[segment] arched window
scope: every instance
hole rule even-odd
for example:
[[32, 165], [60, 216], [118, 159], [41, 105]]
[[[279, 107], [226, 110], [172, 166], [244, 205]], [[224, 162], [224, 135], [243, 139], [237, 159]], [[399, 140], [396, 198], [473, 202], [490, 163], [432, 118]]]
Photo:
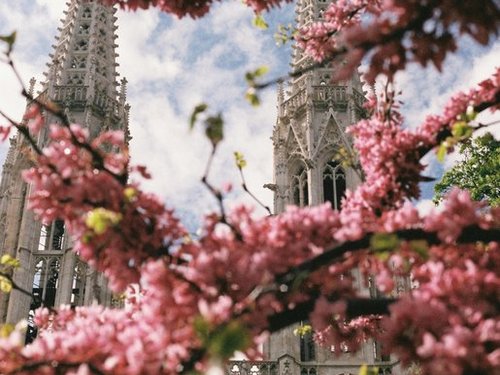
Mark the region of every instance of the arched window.
[[315, 346], [312, 333], [307, 333], [305, 334], [300, 336], [300, 358], [301, 362], [304, 362], [313, 361], [316, 359]]
[[338, 162], [334, 161], [329, 161], [325, 166], [323, 173], [323, 201], [325, 202], [329, 201], [334, 209], [340, 210], [341, 205], [341, 200], [345, 193], [346, 189], [346, 182], [345, 173]]
[[60, 220], [55, 220], [52, 224], [46, 225], [42, 225], [40, 232], [38, 251], [51, 250], [63, 250], [63, 245], [65, 229], [64, 221]]
[[293, 204], [300, 206], [306, 206], [309, 204], [308, 197], [308, 185], [307, 170], [303, 167], [298, 170], [298, 172], [292, 178], [291, 191], [292, 189]]

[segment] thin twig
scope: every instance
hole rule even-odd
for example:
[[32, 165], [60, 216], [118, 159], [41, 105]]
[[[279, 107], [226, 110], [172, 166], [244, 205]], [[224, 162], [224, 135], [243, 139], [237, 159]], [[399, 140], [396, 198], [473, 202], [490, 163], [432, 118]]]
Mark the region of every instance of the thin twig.
[[241, 241], [243, 239], [241, 234], [234, 225], [229, 222], [227, 218], [224, 205], [224, 201], [222, 193], [211, 184], [209, 183], [208, 178], [214, 157], [216, 152], [217, 146], [216, 144], [212, 144], [212, 149], [207, 162], [204, 174], [201, 179], [201, 181], [206, 188], [208, 189], [218, 202], [220, 214], [220, 222], [228, 226], [234, 234], [236, 238]]
[[238, 170], [239, 170], [242, 183], [242, 187], [244, 191], [250, 195], [254, 200], [256, 203], [262, 207], [268, 212], [269, 216], [272, 216], [272, 213], [269, 207], [266, 205], [253, 194], [247, 187], [244, 175], [243, 170], [240, 166], [238, 166]]

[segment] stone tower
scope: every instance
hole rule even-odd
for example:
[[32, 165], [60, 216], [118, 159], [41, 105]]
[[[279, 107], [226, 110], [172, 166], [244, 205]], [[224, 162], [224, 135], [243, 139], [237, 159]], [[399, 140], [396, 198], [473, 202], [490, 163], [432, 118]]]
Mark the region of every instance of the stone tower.
[[[281, 84], [278, 93], [278, 117], [272, 138], [274, 146], [274, 182], [273, 189], [275, 193], [274, 206], [276, 214], [282, 212], [287, 204], [306, 205], [316, 205], [329, 200], [334, 208], [340, 208], [340, 200], [346, 188], [355, 186], [359, 180], [354, 171], [342, 169], [336, 158], [341, 149], [350, 150], [350, 142], [345, 130], [347, 126], [358, 121], [363, 111], [364, 97], [359, 75], [355, 74], [349, 81], [331, 83], [332, 67], [328, 66], [308, 71], [289, 82], [287, 92]], [[297, 27], [307, 26], [313, 22], [319, 20], [331, 1], [325, 0], [299, 0], [296, 7], [296, 15]], [[291, 66], [295, 72], [309, 68], [314, 62], [299, 49], [294, 47]]]
[[[341, 201], [346, 189], [355, 187], [360, 181], [356, 171], [343, 167], [339, 161], [339, 153], [351, 150], [351, 142], [346, 132], [346, 127], [360, 120], [363, 113], [364, 96], [360, 79], [358, 74], [354, 74], [350, 80], [332, 83], [331, 76], [333, 67], [329, 66], [321, 68], [309, 69], [314, 62], [298, 48], [294, 48], [292, 56], [292, 67], [294, 72], [305, 71], [287, 83], [287, 91], [282, 84], [278, 90], [278, 116], [272, 137], [274, 148], [274, 184], [270, 186], [274, 191], [274, 205], [275, 213], [283, 212], [286, 206], [292, 204], [302, 206], [319, 204], [329, 201], [334, 209], [339, 209]], [[347, 347], [323, 349], [314, 344], [311, 336], [298, 337], [293, 334], [294, 326], [285, 329], [271, 336], [264, 348], [264, 354], [268, 360], [274, 362], [280, 374], [315, 375], [327, 374], [336, 375], [358, 374], [360, 365], [365, 364], [376, 364], [381, 366], [381, 374], [391, 373], [389, 358], [383, 358], [375, 342], [368, 342], [359, 352], [351, 353]], [[323, 13], [332, 1], [326, 0], [299, 0], [296, 7], [296, 17], [297, 27], [303, 27], [321, 19]], [[370, 291], [359, 282], [358, 288], [366, 295], [370, 296]], [[332, 350], [337, 352], [338, 356], [332, 355]]]
[[[29, 318], [32, 310], [42, 305], [49, 307], [67, 304], [74, 306], [96, 302], [106, 305], [112, 304], [112, 296], [107, 288], [105, 278], [85, 265], [71, 250], [72, 242], [65, 231], [64, 221], [58, 220], [45, 226], [35, 219], [33, 214], [26, 209], [31, 187], [21, 179], [21, 171], [30, 167], [27, 141], [19, 134], [12, 141], [3, 168], [0, 189], [0, 254], [9, 254], [20, 260], [22, 266], [14, 272], [13, 278], [18, 286], [33, 293], [33, 298], [14, 290], [9, 295], [0, 295], [0, 321], [12, 323]], [[129, 106], [126, 102], [126, 79], [118, 80], [116, 57], [116, 24], [115, 9], [93, 1], [70, 0], [65, 11], [51, 58], [39, 98], [48, 98], [63, 108], [70, 121], [87, 127], [93, 138], [103, 130], [119, 129], [128, 133], [128, 118]], [[47, 125], [38, 136], [38, 145], [43, 146], [47, 141]], [[59, 121], [47, 113], [46, 125]], [[29, 87], [32, 94], [35, 83], [33, 78]]]

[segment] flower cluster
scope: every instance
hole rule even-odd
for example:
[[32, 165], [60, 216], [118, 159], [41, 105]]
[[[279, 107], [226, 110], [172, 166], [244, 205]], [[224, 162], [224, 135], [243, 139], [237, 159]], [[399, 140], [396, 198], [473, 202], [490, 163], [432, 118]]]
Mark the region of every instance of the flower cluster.
[[66, 127], [54, 124], [50, 128], [50, 143], [43, 150], [43, 154], [38, 157], [36, 166], [24, 172], [24, 178], [34, 187], [30, 199], [30, 207], [44, 222], [50, 222], [56, 219], [64, 220], [70, 232], [76, 240], [75, 249], [81, 258], [85, 260], [108, 277], [114, 290], [123, 290], [128, 284], [139, 281], [140, 268], [143, 262], [151, 257], [157, 257], [168, 254], [169, 247], [184, 236], [185, 232], [178, 220], [174, 216], [172, 210], [167, 209], [155, 196], [141, 192], [135, 185], [127, 185], [123, 180], [127, 174], [128, 160], [122, 132], [104, 132], [90, 143], [86, 130], [76, 125]]
[[[323, 20], [301, 30], [298, 39], [299, 45], [315, 59], [321, 61], [343, 55], [344, 67], [336, 73], [335, 79], [341, 80], [349, 77], [359, 64], [364, 56], [369, 55], [369, 67], [365, 77], [369, 83], [373, 83], [377, 75], [384, 74], [391, 79], [397, 71], [404, 69], [409, 62], [416, 62], [424, 66], [430, 62], [440, 69], [447, 54], [456, 50], [457, 32], [468, 35], [483, 45], [488, 43], [490, 36], [498, 33], [500, 10], [493, 0], [469, 2], [442, 0], [430, 4], [415, 0], [410, 1], [402, 0], [391, 1], [375, 0], [343, 0], [332, 2], [323, 16]], [[360, 22], [360, 13], [367, 13], [366, 22]]]
[[[105, 4], [110, 5], [118, 4], [121, 8], [130, 10], [145, 9], [152, 7], [156, 7], [164, 12], [172, 14], [180, 18], [185, 17], [187, 14], [193, 18], [198, 18], [203, 16], [208, 13], [214, 1], [212, 0], [183, 0], [179, 1], [171, 0], [99, 0]], [[246, 0], [243, 2], [257, 13], [267, 10], [277, 6], [281, 3], [291, 1], [289, 0]]]

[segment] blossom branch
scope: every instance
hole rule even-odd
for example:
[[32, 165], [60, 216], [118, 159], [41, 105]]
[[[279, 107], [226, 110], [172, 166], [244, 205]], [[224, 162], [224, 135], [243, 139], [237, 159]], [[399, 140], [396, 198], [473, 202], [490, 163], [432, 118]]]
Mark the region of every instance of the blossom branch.
[[[289, 286], [293, 284], [298, 276], [305, 273], [309, 274], [337, 260], [349, 252], [363, 250], [370, 247], [371, 239], [377, 233], [368, 233], [363, 238], [353, 241], [348, 241], [330, 249], [315, 257], [302, 263], [283, 274], [276, 276], [273, 289], [278, 290], [283, 285]], [[456, 242], [464, 244], [473, 243], [480, 241], [486, 243], [492, 241], [497, 241], [500, 236], [500, 229], [484, 229], [476, 225], [472, 225], [463, 229]], [[427, 232], [421, 229], [407, 229], [393, 232], [398, 239], [406, 241], [419, 240], [424, 240], [430, 245], [435, 245], [443, 243], [436, 232]]]
[[[361, 316], [376, 315], [387, 315], [389, 312], [389, 306], [397, 301], [397, 299], [387, 298], [372, 299], [368, 298], [348, 298], [343, 300], [346, 304], [346, 319], [353, 319]], [[308, 320], [310, 315], [314, 310], [316, 299], [311, 299], [304, 302], [296, 304], [293, 308], [285, 310], [281, 312], [268, 317], [269, 327], [269, 332], [275, 332], [280, 330], [297, 322]], [[338, 296], [327, 298], [331, 303], [339, 300]]]

